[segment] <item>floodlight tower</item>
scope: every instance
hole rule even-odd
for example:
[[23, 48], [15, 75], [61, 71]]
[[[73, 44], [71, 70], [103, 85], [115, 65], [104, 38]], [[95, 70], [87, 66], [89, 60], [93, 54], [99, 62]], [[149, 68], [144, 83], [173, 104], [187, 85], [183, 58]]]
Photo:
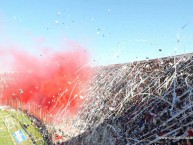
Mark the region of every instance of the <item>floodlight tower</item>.
[[22, 124], [23, 122], [23, 116], [24, 110], [23, 101], [22, 97], [23, 91], [24, 90], [20, 89], [19, 88], [20, 94], [21, 102], [20, 100], [21, 104], [21, 106], [22, 116], [21, 114], [22, 118]]
[[0, 101], [0, 105], [3, 105], [3, 98], [2, 100], [3, 96], [3, 87], [4, 87], [2, 83], [0, 81], [1, 87], [1, 92]]
[[1, 85], [1, 97], [0, 98], [4, 97], [3, 96], [4, 87], [2, 83], [0, 81]]

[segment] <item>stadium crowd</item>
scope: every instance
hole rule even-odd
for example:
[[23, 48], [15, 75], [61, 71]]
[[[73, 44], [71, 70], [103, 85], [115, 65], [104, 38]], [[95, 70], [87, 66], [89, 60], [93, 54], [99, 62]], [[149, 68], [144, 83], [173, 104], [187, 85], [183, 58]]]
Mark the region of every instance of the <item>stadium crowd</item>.
[[92, 81], [90, 86], [87, 89], [87, 99], [79, 113], [78, 119], [84, 120], [84, 125], [79, 125], [80, 130], [84, 130], [84, 133], [67, 141], [66, 144], [82, 144], [86, 145], [93, 144], [109, 145], [140, 144], [186, 144], [193, 141], [185, 139], [193, 137], [193, 76], [193, 59], [192, 55], [184, 55], [180, 56], [153, 60], [148, 60], [141, 62], [135, 62], [130, 64], [116, 65], [105, 67], [97, 68], [98, 74]]
[[[108, 66], [103, 66], [95, 68], [96, 75], [91, 81], [89, 85], [84, 87], [83, 98], [86, 98], [76, 117], [71, 120], [71, 123], [62, 124], [66, 129], [63, 130], [54, 128], [50, 129], [47, 127], [33, 115], [28, 114], [32, 121], [39, 127], [46, 140], [51, 144], [87, 145], [137, 145], [155, 144], [162, 145], [168, 144], [185, 145], [193, 145], [192, 140], [189, 138], [193, 137], [193, 58], [192, 54], [178, 56], [152, 60], [148, 60], [126, 64], [120, 64]], [[68, 129], [71, 126], [77, 129]]]

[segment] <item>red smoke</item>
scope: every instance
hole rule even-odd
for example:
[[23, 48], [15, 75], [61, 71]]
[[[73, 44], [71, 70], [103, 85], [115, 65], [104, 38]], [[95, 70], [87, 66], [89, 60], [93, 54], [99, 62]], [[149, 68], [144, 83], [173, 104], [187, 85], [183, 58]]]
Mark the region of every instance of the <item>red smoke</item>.
[[[15, 72], [12, 76], [12, 79], [8, 81], [4, 86], [3, 98], [7, 100], [13, 100], [8, 103], [14, 107], [24, 108], [41, 119], [46, 120], [46, 114], [52, 115], [55, 119], [58, 117], [61, 119], [61, 117], [64, 113], [66, 111], [72, 115], [76, 114], [79, 106], [80, 106], [82, 101], [80, 90], [82, 90], [82, 86], [87, 83], [91, 74], [91, 70], [86, 66], [89, 60], [89, 56], [87, 52], [81, 48], [74, 44], [70, 43], [71, 47], [73, 47], [72, 51], [59, 52], [55, 52], [49, 51], [45, 54], [36, 55], [16, 49], [10, 48], [0, 48], [0, 53], [1, 65], [8, 66], [9, 70], [11, 68]], [[22, 105], [18, 102], [22, 102]], [[57, 114], [58, 116], [54, 116]], [[66, 110], [63, 109], [67, 108]]]

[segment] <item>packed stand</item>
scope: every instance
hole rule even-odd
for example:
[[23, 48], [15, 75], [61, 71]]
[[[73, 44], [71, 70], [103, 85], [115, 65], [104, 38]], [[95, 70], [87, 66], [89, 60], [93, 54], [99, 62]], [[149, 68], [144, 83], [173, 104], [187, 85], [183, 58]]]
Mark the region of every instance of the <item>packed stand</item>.
[[65, 144], [72, 144], [76, 145], [80, 144], [89, 145], [93, 144], [102, 145], [109, 145], [158, 144], [179, 144], [186, 138], [193, 136], [193, 59], [192, 54], [188, 54], [179, 56], [131, 63], [130, 64], [114, 65], [106, 67], [96, 68], [97, 74], [86, 90], [87, 98], [84, 104], [80, 110], [79, 114], [72, 125], [76, 126], [80, 130], [79, 135], [75, 134], [69, 137], [70, 139]]

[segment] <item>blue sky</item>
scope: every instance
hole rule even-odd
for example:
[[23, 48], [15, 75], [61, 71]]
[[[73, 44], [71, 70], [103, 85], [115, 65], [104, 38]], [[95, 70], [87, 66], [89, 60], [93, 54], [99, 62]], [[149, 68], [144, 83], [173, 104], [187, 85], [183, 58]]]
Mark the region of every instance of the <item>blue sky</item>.
[[[95, 60], [95, 65], [104, 65], [108, 64], [129, 62], [137, 60], [143, 60], [147, 57], [152, 58], [174, 55], [175, 48], [178, 47], [177, 54], [193, 52], [193, 12], [192, 8], [193, 4], [193, 0], [110, 0], [26, 0], [0, 0], [0, 43], [5, 44], [11, 41], [12, 42], [21, 45], [23, 49], [27, 49], [33, 52], [35, 47], [37, 47], [36, 43], [37, 39], [46, 39], [39, 46], [48, 46], [55, 50], [60, 49], [62, 41], [66, 38], [70, 39], [79, 43], [83, 46], [88, 48], [92, 56], [91, 62]], [[178, 32], [179, 34], [180, 42], [178, 46], [176, 42]], [[163, 49], [160, 53], [159, 49]]]

